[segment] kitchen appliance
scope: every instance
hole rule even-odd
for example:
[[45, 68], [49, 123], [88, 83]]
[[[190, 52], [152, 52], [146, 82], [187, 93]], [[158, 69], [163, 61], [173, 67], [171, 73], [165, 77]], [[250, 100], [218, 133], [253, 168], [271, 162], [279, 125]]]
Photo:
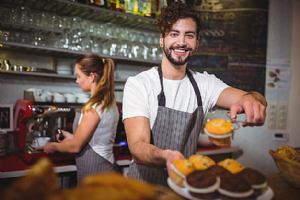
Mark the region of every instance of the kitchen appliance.
[[42, 138], [50, 138], [50, 141], [56, 141], [57, 130], [60, 129], [66, 130], [72, 133], [72, 126], [75, 115], [75, 111], [76, 107], [72, 107], [65, 104], [43, 103], [36, 103], [29, 100], [21, 99], [16, 101], [14, 112], [14, 124], [15, 134], [14, 141], [16, 148], [20, 151], [19, 155], [25, 162], [30, 163], [35, 162], [38, 158], [43, 157], [49, 157], [54, 163], [59, 162], [69, 161], [73, 162], [73, 155], [60, 153], [47, 154], [42, 151], [41, 148], [36, 148], [36, 141], [38, 141]]

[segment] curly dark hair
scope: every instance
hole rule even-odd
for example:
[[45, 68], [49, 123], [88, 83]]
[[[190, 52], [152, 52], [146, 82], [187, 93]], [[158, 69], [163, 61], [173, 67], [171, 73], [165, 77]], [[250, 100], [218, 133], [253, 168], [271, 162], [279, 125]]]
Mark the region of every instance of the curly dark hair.
[[197, 38], [199, 38], [200, 26], [200, 21], [197, 14], [190, 7], [184, 3], [183, 3], [179, 1], [178, 2], [174, 2], [167, 6], [162, 8], [161, 12], [156, 21], [156, 23], [163, 37], [170, 31], [174, 23], [175, 23], [180, 19], [191, 18], [195, 21], [197, 28]]

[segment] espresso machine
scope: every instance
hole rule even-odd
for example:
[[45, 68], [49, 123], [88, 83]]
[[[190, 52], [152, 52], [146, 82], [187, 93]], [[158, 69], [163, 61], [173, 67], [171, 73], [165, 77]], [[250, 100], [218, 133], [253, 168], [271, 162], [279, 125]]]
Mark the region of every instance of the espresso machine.
[[24, 161], [28, 163], [32, 163], [41, 157], [49, 157], [54, 163], [74, 161], [74, 156], [71, 154], [58, 153], [48, 154], [44, 153], [41, 148], [37, 145], [36, 141], [40, 141], [45, 138], [49, 140], [46, 141], [56, 141], [56, 135], [58, 129], [66, 130], [72, 133], [72, 127], [76, 108], [63, 104], [57, 105], [59, 104], [40, 102], [42, 103], [36, 103], [30, 100], [21, 99], [16, 101], [14, 112], [14, 122], [15, 134], [14, 141], [15, 145], [18, 150], [20, 156]]

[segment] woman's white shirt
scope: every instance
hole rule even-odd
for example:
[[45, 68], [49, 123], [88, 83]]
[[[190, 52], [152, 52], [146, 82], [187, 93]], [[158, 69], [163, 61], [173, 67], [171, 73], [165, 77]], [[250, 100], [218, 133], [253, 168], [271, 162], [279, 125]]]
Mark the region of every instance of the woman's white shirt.
[[[89, 144], [94, 151], [99, 155], [108, 160], [109, 162], [114, 163], [113, 145], [115, 141], [116, 134], [119, 117], [119, 112], [116, 104], [113, 104], [110, 108], [105, 108], [103, 112], [101, 112], [101, 106], [93, 106], [99, 116], [100, 120], [99, 124], [98, 125], [89, 142]], [[79, 120], [79, 124], [80, 124], [82, 116], [82, 112]]]

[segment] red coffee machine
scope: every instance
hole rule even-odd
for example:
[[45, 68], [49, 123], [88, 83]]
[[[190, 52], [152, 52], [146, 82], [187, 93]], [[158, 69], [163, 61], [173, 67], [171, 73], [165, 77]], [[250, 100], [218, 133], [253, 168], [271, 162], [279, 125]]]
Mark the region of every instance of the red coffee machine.
[[74, 163], [74, 156], [71, 154], [55, 153], [51, 154], [47, 154], [42, 151], [41, 148], [37, 148], [34, 142], [42, 138], [50, 138], [50, 141], [55, 141], [58, 128], [72, 132], [72, 124], [74, 119], [75, 113], [75, 108], [67, 105], [61, 104], [60, 105], [43, 102], [39, 103], [28, 100], [22, 99], [16, 101], [14, 112], [14, 124], [15, 134], [14, 141], [15, 145], [18, 150], [20, 157], [27, 163], [33, 163], [42, 157], [48, 157], [55, 163], [69, 164]]

